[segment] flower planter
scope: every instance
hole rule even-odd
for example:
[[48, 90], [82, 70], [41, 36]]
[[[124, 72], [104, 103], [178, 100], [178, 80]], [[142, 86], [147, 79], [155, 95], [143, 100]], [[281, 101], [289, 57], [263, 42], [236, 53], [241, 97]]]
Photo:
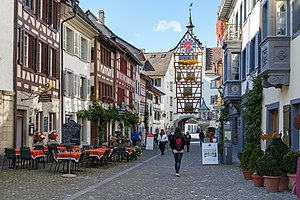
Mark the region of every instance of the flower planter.
[[286, 173], [282, 173], [280, 177], [279, 191], [283, 191], [288, 189], [288, 187], [289, 183], [288, 178]]
[[277, 192], [279, 191], [280, 177], [281, 176], [264, 176], [265, 181], [266, 185], [266, 188], [268, 192]]
[[287, 173], [288, 181], [289, 179], [289, 184], [288, 188], [291, 190], [293, 190], [294, 187], [296, 182], [296, 174], [291, 174]]
[[243, 175], [245, 180], [250, 180], [253, 178], [251, 176], [252, 174], [250, 170], [243, 170]]
[[260, 175], [252, 175], [252, 179], [255, 187], [263, 187], [264, 185], [264, 177]]

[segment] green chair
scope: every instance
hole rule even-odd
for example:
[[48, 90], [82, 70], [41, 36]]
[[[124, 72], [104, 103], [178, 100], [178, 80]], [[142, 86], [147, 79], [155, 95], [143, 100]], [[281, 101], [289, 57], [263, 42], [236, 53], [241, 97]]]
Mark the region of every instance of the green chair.
[[82, 151], [88, 150], [92, 148], [91, 147], [90, 145], [83, 145], [82, 147]]
[[24, 168], [26, 163], [26, 166], [28, 166], [30, 170], [31, 164], [34, 165], [33, 162], [33, 160], [30, 153], [30, 148], [28, 147], [21, 147], [20, 150], [20, 156], [21, 168]]
[[108, 149], [106, 150], [105, 151], [102, 157], [101, 156], [101, 161], [103, 161], [105, 165], [106, 164], [107, 164], [109, 158], [110, 150]]
[[126, 151], [125, 147], [118, 147], [117, 156], [118, 154], [118, 161], [123, 161], [121, 160], [125, 157], [127, 161], [129, 161], [129, 157], [127, 152]]
[[17, 157], [15, 153], [15, 149], [13, 148], [5, 148], [5, 155], [1, 158], [3, 159], [2, 163], [2, 167], [3, 169], [5, 159], [8, 159], [9, 161], [9, 168], [13, 168], [12, 167], [16, 168], [16, 161]]
[[115, 147], [112, 152], [109, 156], [109, 160], [114, 162], [116, 166], [117, 156], [118, 151]]
[[[58, 172], [60, 165], [63, 161], [57, 159], [57, 151], [56, 149], [52, 149], [51, 152], [52, 158], [53, 158], [49, 171], [50, 173], [53, 165], [53, 163], [55, 163], [54, 172], [56, 169]], [[68, 161], [64, 161], [64, 165], [65, 163], [66, 162]], [[57, 166], [57, 169], [56, 168]]]

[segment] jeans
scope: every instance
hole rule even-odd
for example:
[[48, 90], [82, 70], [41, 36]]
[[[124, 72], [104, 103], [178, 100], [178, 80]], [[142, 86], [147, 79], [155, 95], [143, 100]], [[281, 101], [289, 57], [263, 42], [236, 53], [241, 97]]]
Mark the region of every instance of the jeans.
[[204, 143], [204, 139], [200, 139], [200, 147], [202, 147], [202, 143]]
[[190, 148], [190, 142], [187, 142], [186, 144], [187, 148], [187, 152], [189, 152]]
[[181, 158], [182, 160], [183, 153], [173, 153], [175, 160], [175, 169], [176, 173], [179, 173], [181, 162]]
[[164, 155], [165, 147], [165, 146], [167, 142], [159, 142], [159, 147], [161, 151], [161, 155]]

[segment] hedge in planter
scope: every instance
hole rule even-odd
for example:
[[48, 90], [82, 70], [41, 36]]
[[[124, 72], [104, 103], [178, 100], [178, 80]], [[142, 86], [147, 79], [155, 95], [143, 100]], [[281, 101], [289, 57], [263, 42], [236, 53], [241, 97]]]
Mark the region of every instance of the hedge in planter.
[[260, 171], [257, 170], [257, 160], [264, 155], [264, 152], [262, 151], [260, 146], [258, 144], [253, 150], [253, 151], [250, 158], [249, 157], [249, 162], [248, 166], [251, 172], [257, 175], [262, 175]]
[[297, 165], [298, 157], [300, 156], [300, 152], [298, 151], [292, 151], [288, 152], [285, 156], [284, 154], [283, 161], [283, 170], [288, 173], [292, 174], [296, 174], [297, 169]]

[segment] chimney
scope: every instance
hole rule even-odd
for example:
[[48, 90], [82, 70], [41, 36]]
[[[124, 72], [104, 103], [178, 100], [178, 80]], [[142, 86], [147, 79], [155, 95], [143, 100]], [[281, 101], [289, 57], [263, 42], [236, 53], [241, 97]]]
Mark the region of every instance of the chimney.
[[144, 53], [145, 53], [145, 48], [141, 48], [140, 50]]
[[105, 24], [105, 15], [104, 10], [99, 10], [99, 19], [100, 23]]

